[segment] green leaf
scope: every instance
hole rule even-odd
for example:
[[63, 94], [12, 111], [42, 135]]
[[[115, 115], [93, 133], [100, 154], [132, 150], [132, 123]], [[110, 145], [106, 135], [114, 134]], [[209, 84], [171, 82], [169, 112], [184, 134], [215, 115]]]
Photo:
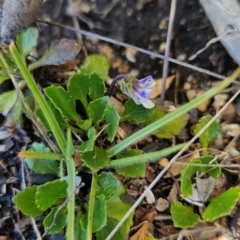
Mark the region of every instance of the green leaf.
[[[41, 159], [36, 160], [27, 158], [25, 158], [25, 161], [28, 167], [34, 171], [36, 173], [45, 174], [50, 173], [48, 174], [53, 174], [58, 175], [59, 173], [59, 167], [57, 162], [53, 160]], [[51, 152], [49, 148], [44, 145], [43, 143], [38, 143], [36, 142], [31, 145], [31, 146], [28, 150], [28, 151], [41, 152]]]
[[146, 164], [142, 162], [141, 163], [131, 164], [126, 164], [125, 166], [121, 165], [122, 166], [116, 166], [115, 168], [118, 174], [122, 175], [122, 176], [131, 178], [144, 177], [146, 174]]
[[185, 228], [189, 228], [192, 227], [198, 223], [200, 219], [199, 215], [195, 214], [192, 209], [192, 207], [186, 206], [185, 206], [181, 203], [177, 201], [173, 203], [172, 202], [171, 208], [170, 210], [173, 222], [175, 227]]
[[90, 75], [90, 74], [95, 72], [98, 76], [104, 80], [108, 75], [109, 65], [106, 57], [99, 55], [91, 55], [87, 57], [86, 61], [83, 66], [82, 64], [81, 71], [84, 73]]
[[22, 110], [22, 103], [21, 101], [17, 101], [13, 108], [12, 109], [11, 113], [12, 115], [13, 122], [17, 123], [18, 125], [22, 127], [23, 125]]
[[129, 121], [133, 123], [138, 124], [146, 121], [146, 120], [149, 116], [152, 110], [151, 109], [147, 109], [141, 105], [136, 105], [135, 102], [131, 99], [127, 100], [124, 105], [125, 109], [121, 117], [121, 122], [125, 121]]
[[39, 34], [37, 28], [31, 27], [22, 32], [21, 34], [17, 35], [16, 43], [20, 52], [24, 58], [30, 53], [37, 44]]
[[83, 240], [87, 240], [87, 234], [86, 230], [84, 230], [82, 229], [80, 221], [82, 214], [81, 212], [78, 212], [75, 218], [75, 235], [74, 239]]
[[208, 173], [208, 174], [214, 178], [217, 178], [221, 173], [221, 167], [219, 167], [218, 163], [213, 156], [204, 156], [197, 158], [203, 163], [201, 164], [206, 164], [210, 166], [205, 166], [203, 165], [200, 170], [202, 172]]
[[70, 78], [68, 82], [67, 88], [68, 94], [72, 98], [76, 100], [80, 100], [86, 110], [87, 109], [88, 101], [87, 96], [89, 91], [90, 83], [90, 76], [83, 73], [74, 73]]
[[[94, 207], [92, 221], [92, 226], [93, 232], [95, 232], [99, 231], [102, 227], [106, 225], [107, 218], [106, 203], [105, 196], [102, 194], [98, 196], [97, 195], [95, 200]], [[87, 229], [88, 225], [88, 208], [87, 211], [87, 213], [83, 214], [80, 220], [81, 228], [85, 230]], [[90, 206], [88, 205], [87, 205], [87, 208]]]
[[16, 90], [11, 90], [13, 91], [9, 91], [2, 94], [0, 94], [0, 111], [5, 117], [8, 113], [13, 107], [17, 100], [17, 94]]
[[55, 220], [55, 222], [54, 219], [55, 214], [59, 207], [60, 206], [54, 207], [53, 207], [50, 212], [45, 218], [43, 222], [45, 231], [47, 230], [47, 228], [51, 226], [52, 222], [54, 221], [54, 223], [54, 224], [48, 232], [48, 234], [53, 234], [61, 232], [66, 225], [66, 220], [67, 210], [66, 208], [62, 208], [57, 214]]
[[76, 100], [80, 100], [87, 111], [88, 101], [87, 95], [88, 96], [93, 100], [95, 100], [104, 96], [105, 87], [104, 82], [97, 74], [86, 75], [85, 73], [75, 73], [69, 80], [68, 85], [67, 87], [69, 96]]
[[[107, 218], [107, 225], [99, 231], [96, 233], [97, 239], [98, 240], [105, 240], [108, 236], [109, 234], [114, 228], [118, 223], [119, 221], [113, 218]], [[125, 222], [116, 233], [114, 236], [114, 239], [119, 240], [126, 240], [126, 237], [127, 233], [125, 229], [126, 229]]]
[[[144, 162], [140, 162], [138, 163], [131, 163], [123, 165], [115, 166], [114, 166], [118, 174], [122, 175], [125, 177], [135, 178], [138, 177], [145, 177], [146, 165]], [[136, 156], [141, 155], [143, 154], [141, 150], [130, 150], [128, 151], [122, 152], [119, 158]]]
[[[15, 71], [13, 72], [17, 73], [16, 69], [17, 70], [16, 64], [11, 55], [12, 54], [10, 54], [7, 52], [2, 51], [2, 56], [3, 54], [4, 58], [11, 70], [11, 71]], [[8, 69], [7, 71], [6, 67], [1, 59], [0, 60], [0, 67], [2, 72], [8, 74]]]
[[[27, 103], [30, 109], [34, 112], [35, 110], [35, 101], [34, 97], [31, 92], [27, 90], [24, 94], [26, 103]], [[30, 120], [31, 118], [31, 117], [25, 107], [23, 103], [22, 105], [22, 110], [26, 115]]]
[[95, 232], [99, 231], [102, 227], [106, 225], [107, 217], [106, 207], [106, 203], [105, 196], [102, 194], [98, 196], [96, 196], [94, 207], [93, 218], [93, 232]]
[[85, 163], [85, 164], [91, 168], [91, 170], [95, 171], [96, 172], [106, 165], [106, 164], [110, 162], [110, 160], [107, 152], [97, 147], [95, 147], [93, 151], [86, 152], [82, 154], [82, 159]]
[[[131, 205], [122, 201], [120, 198], [121, 195], [125, 194], [125, 191], [123, 186], [121, 185], [117, 190], [114, 195], [107, 200], [107, 209], [108, 217], [115, 219], [116, 219], [119, 221], [121, 220], [126, 213], [131, 207]], [[132, 220], [134, 213], [132, 213], [129, 218], [125, 221], [124, 227], [122, 230], [125, 234], [129, 233], [129, 230], [132, 225], [133, 221]]]
[[[186, 115], [182, 115], [182, 116], [170, 122], [163, 127], [158, 129], [158, 130], [153, 133], [156, 137], [161, 138], [170, 138], [175, 135], [179, 134], [179, 133], [186, 123]], [[164, 117], [166, 114], [163, 109], [159, 107], [155, 107], [152, 111], [150, 116], [147, 120], [145, 125], [149, 125], [154, 122]]]
[[58, 65], [66, 63], [66, 62], [74, 60], [77, 55], [80, 51], [81, 48], [79, 44], [74, 40], [65, 39], [61, 39], [54, 42], [49, 49], [45, 52], [44, 56], [37, 61], [29, 65], [29, 69], [31, 70], [47, 65]]
[[56, 180], [55, 181], [49, 182], [45, 184], [38, 187], [36, 195], [36, 203], [39, 208], [44, 211], [46, 210], [54, 204], [58, 199], [67, 197], [67, 183], [66, 181]]
[[[220, 131], [220, 127], [218, 122], [216, 121], [214, 121], [200, 136], [199, 138], [203, 148], [207, 148], [213, 139], [214, 139], [219, 135]], [[200, 119], [200, 120], [196, 125], [194, 129], [194, 133], [197, 134], [212, 118], [212, 117], [208, 115]]]
[[83, 215], [80, 213], [78, 213], [76, 218], [74, 219], [76, 219], [75, 224], [75, 239], [80, 240], [87, 240], [87, 232], [85, 228], [84, 230], [81, 224], [81, 219]]
[[[214, 178], [216, 178], [220, 175], [221, 171], [221, 169], [218, 165], [218, 164], [216, 160], [215, 161], [213, 156], [204, 156], [192, 160], [182, 172], [181, 177], [181, 189], [182, 193], [185, 198], [191, 195], [192, 195], [192, 176], [197, 172], [202, 172], [207, 173]], [[203, 166], [205, 165], [210, 165], [208, 166]], [[197, 166], [194, 165], [198, 164], [197, 165]]]
[[195, 164], [200, 164], [202, 163], [201, 160], [197, 159], [193, 159], [186, 167], [182, 172], [181, 177], [181, 191], [183, 195], [185, 198], [191, 195], [192, 193], [192, 176], [202, 167], [198, 166], [195, 166]]
[[93, 127], [89, 129], [88, 132], [88, 140], [82, 143], [77, 149], [77, 151], [81, 152], [82, 153], [90, 151], [92, 151], [94, 147], [94, 143], [96, 135], [96, 132], [95, 127], [94, 129]]
[[220, 195], [210, 200], [210, 203], [204, 211], [202, 216], [204, 221], [213, 221], [216, 219], [226, 215], [230, 214], [233, 208], [236, 204], [238, 201], [240, 197], [240, 187], [238, 186], [236, 186], [229, 189]]
[[90, 82], [89, 93], [89, 97], [93, 100], [95, 100], [104, 96], [105, 89], [104, 78], [98, 77], [100, 76], [94, 73], [93, 72], [90, 76]]
[[82, 120], [81, 119], [79, 115], [78, 115], [76, 111], [76, 107], [75, 100], [72, 99], [64, 89], [63, 87], [59, 86], [52, 85], [52, 86], [45, 88], [45, 90], [44, 90], [49, 99], [51, 100], [54, 105], [61, 113], [65, 118], [69, 120], [73, 120], [77, 122]]
[[98, 124], [103, 119], [105, 110], [108, 104], [109, 97], [107, 96], [100, 98], [93, 101], [89, 103], [88, 108], [88, 114], [91, 119], [92, 119], [93, 123]]
[[[69, 125], [64, 119], [58, 109], [56, 109], [52, 102], [48, 101], [47, 102], [51, 109], [54, 115], [57, 120], [59, 125], [62, 130], [66, 129], [70, 126]], [[35, 111], [36, 116], [37, 116], [47, 131], [51, 131], [51, 129], [44, 114], [40, 108], [37, 108]]]
[[107, 140], [111, 142], [113, 141], [118, 128], [120, 117], [117, 111], [113, 106], [109, 105], [107, 105], [107, 108], [105, 110], [106, 124], [108, 125], [104, 132], [105, 133], [108, 135]]
[[103, 194], [105, 197], [107, 199], [113, 195], [117, 190], [120, 186], [120, 181], [112, 174], [114, 173], [108, 172], [104, 172], [97, 176], [97, 195]]
[[8, 74], [6, 73], [0, 72], [0, 84], [1, 84], [10, 78]]
[[32, 187], [28, 187], [22, 191], [17, 193], [17, 194], [13, 199], [14, 204], [16, 204], [17, 208], [21, 211], [27, 216], [36, 217], [42, 214], [44, 211], [40, 209], [39, 208], [36, 204], [35, 199], [36, 194], [37, 190], [37, 186], [30, 186]]
[[89, 130], [92, 126], [92, 120], [91, 119], [87, 119], [85, 120], [79, 124], [78, 125], [80, 128], [86, 131]]

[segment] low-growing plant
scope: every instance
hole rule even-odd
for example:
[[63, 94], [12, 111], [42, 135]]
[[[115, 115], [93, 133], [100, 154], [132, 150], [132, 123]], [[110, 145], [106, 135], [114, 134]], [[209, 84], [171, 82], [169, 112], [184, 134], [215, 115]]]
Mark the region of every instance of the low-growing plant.
[[[216, 197], [210, 198], [210, 196], [214, 188], [214, 178], [218, 178], [221, 173], [221, 168], [218, 164], [216, 157], [207, 154], [207, 149], [212, 140], [213, 140], [220, 134], [220, 127], [217, 121], [214, 121], [201, 135], [199, 138], [203, 148], [203, 156], [192, 160], [181, 173], [181, 192], [183, 199], [190, 201], [194, 205], [200, 206], [205, 209], [201, 215], [203, 221], [212, 221], [226, 215], [230, 214], [240, 197], [240, 190], [239, 186], [233, 187]], [[184, 228], [194, 227], [200, 220], [200, 216], [194, 212], [192, 207], [183, 205], [181, 202], [177, 201], [171, 205], [171, 213], [174, 224], [174, 226]], [[213, 118], [208, 115], [199, 120], [194, 129], [195, 135]], [[210, 202], [206, 208], [204, 205]]]
[[[77, 43], [71, 40], [61, 40], [53, 44], [43, 57], [36, 61], [27, 65], [26, 57], [37, 44], [38, 33], [35, 28], [30, 28], [17, 37], [16, 42], [12, 42], [10, 46], [10, 53], [0, 52], [0, 63], [2, 70], [0, 76], [2, 82], [11, 77], [12, 73], [25, 81], [21, 86], [21, 90], [27, 85], [31, 93], [25, 96], [26, 103], [37, 102], [32, 105], [32, 109], [47, 131], [52, 131], [60, 151], [54, 154], [46, 145], [33, 143], [27, 151], [19, 153], [30, 169], [38, 173], [51, 173], [57, 175], [60, 179], [38, 186], [31, 186], [16, 194], [13, 200], [17, 207], [27, 216], [36, 217], [45, 213], [44, 225], [46, 233], [52, 234], [62, 231], [66, 226], [66, 239], [92, 239], [93, 234], [99, 239], [105, 239], [117, 223], [121, 219], [131, 206], [120, 199], [121, 195], [125, 193], [123, 185], [109, 169], [113, 169], [121, 175], [132, 178], [145, 176], [146, 162], [154, 160], [172, 153], [182, 148], [183, 144], [178, 145], [152, 153], [144, 153], [140, 150], [134, 149], [134, 143], [150, 134], [154, 134], [156, 137], [167, 138], [177, 134], [185, 124], [187, 112], [206, 100], [210, 98], [227, 86], [238, 76], [239, 70], [210, 91], [168, 114], [158, 107], [149, 109], [155, 105], [148, 99], [143, 98], [144, 87], [148, 88], [146, 81], [153, 80], [148, 77], [138, 80], [125, 76], [120, 80], [128, 83], [121, 87], [125, 93], [132, 98], [125, 102], [125, 109], [121, 116], [109, 102], [104, 81], [108, 75], [109, 66], [105, 57], [97, 55], [92, 55], [87, 58], [85, 63], [69, 78], [66, 88], [60, 86], [52, 85], [44, 89], [42, 93], [30, 72], [41, 66], [61, 64], [73, 60], [80, 50]], [[75, 176], [80, 174], [86, 170], [92, 175], [90, 193], [86, 196], [87, 201], [81, 205], [76, 213], [75, 191], [81, 190], [80, 179]], [[127, 138], [117, 143], [115, 136], [120, 122], [127, 121], [136, 124], [143, 123], [144, 127]], [[190, 164], [185, 170], [193, 175], [197, 172], [206, 172], [215, 178], [219, 170], [216, 162], [205, 156], [195, 162], [207, 164], [211, 161], [211, 167], [194, 167]], [[132, 224], [132, 214], [116, 234], [116, 239], [125, 239]], [[5, 110], [6, 114], [14, 107], [17, 100], [17, 91], [11, 91], [5, 101], [9, 107]], [[86, 140], [79, 145], [75, 144], [72, 138], [72, 133], [85, 137]], [[185, 185], [183, 189], [184, 194], [191, 184], [190, 177], [183, 173], [182, 178]], [[175, 217], [176, 209], [181, 207], [181, 203], [174, 203], [172, 207], [172, 215], [176, 226], [179, 226]], [[103, 147], [97, 141], [100, 136], [106, 136], [109, 146]], [[75, 166], [74, 157], [76, 153], [80, 154], [81, 163]], [[205, 220], [212, 219], [206, 209]], [[229, 194], [234, 194], [238, 191], [234, 187]], [[81, 112], [77, 107], [77, 102], [81, 104]], [[27, 112], [26, 108], [22, 107], [22, 113]], [[196, 222], [196, 218], [195, 214], [192, 221]], [[227, 212], [226, 207], [223, 212]]]

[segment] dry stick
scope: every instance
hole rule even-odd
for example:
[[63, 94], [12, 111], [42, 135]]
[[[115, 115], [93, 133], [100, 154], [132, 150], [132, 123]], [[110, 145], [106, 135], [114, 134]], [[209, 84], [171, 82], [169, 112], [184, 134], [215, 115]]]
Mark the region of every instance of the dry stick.
[[37, 236], [37, 240], [42, 240], [42, 238], [36, 223], [34, 218], [32, 217], [30, 217], [31, 223], [35, 232]]
[[[177, 0], [172, 0], [171, 4], [170, 17], [168, 27], [167, 39], [166, 44], [165, 57], [169, 57], [171, 42], [172, 33], [173, 29], [173, 25], [175, 17], [176, 10], [177, 4]], [[163, 65], [162, 82], [162, 90], [160, 100], [160, 102], [162, 105], [165, 98], [165, 88], [167, 76], [168, 75], [169, 61], [166, 59], [165, 58]]]
[[79, 29], [79, 30], [69, 26], [67, 26], [49, 21], [41, 20], [36, 20], [39, 22], [55, 26], [79, 33], [83, 35], [99, 39], [100, 40], [111, 43], [116, 45], [125, 47], [126, 48], [130, 48], [153, 57], [158, 58], [165, 60], [167, 60], [174, 63], [191, 69], [200, 72], [214, 77], [220, 79], [225, 79], [226, 77], [224, 76], [196, 66], [177, 60], [173, 58], [167, 57], [163, 55], [149, 51], [139, 47], [134, 46], [130, 44], [125, 43], [106, 37], [96, 34], [83, 30]]
[[206, 43], [205, 47], [197, 51], [195, 54], [188, 58], [189, 61], [192, 61], [193, 60], [199, 55], [203, 52], [209, 47], [213, 44], [219, 41], [224, 37], [231, 33], [233, 33], [228, 31], [226, 32], [221, 36], [217, 37], [216, 37], [212, 39], [208, 42]]
[[31, 117], [33, 122], [39, 131], [45, 139], [49, 145], [51, 149], [55, 152], [59, 152], [58, 148], [56, 146], [53, 141], [49, 138], [47, 134], [43, 128], [35, 117], [34, 114], [30, 108], [28, 104], [25, 100], [25, 98], [21, 90], [18, 85], [17, 81], [14, 75], [10, 73], [12, 72], [11, 71], [5, 59], [1, 52], [0, 54], [0, 57], [7, 70], [8, 73], [17, 92], [19, 96], [27, 111]]
[[[68, 0], [68, 5], [70, 6], [71, 10], [73, 13], [72, 19], [74, 27], [77, 29], [80, 29], [80, 27], [77, 17], [76, 10], [75, 12], [72, 0]], [[82, 38], [80, 34], [77, 34], [77, 38], [80, 43], [82, 44]]]
[[119, 229], [122, 225], [132, 213], [140, 204], [144, 198], [151, 190], [155, 185], [162, 177], [168, 170], [170, 167], [178, 158], [184, 151], [188, 149], [191, 144], [211, 125], [222, 113], [228, 106], [240, 93], [240, 88], [233, 96], [210, 121], [189, 141], [171, 160], [167, 165], [157, 176], [153, 181], [143, 193], [137, 200], [134, 204], [123, 217], [120, 221], [115, 227], [105, 240], [110, 240]]
[[56, 224], [56, 221], [58, 213], [65, 207], [66, 207], [66, 206], [73, 195], [74, 193], [75, 195], [75, 188], [74, 190], [71, 194], [58, 208], [54, 215], [51, 225], [48, 227], [47, 228], [43, 235], [41, 236], [44, 238], [55, 224]]

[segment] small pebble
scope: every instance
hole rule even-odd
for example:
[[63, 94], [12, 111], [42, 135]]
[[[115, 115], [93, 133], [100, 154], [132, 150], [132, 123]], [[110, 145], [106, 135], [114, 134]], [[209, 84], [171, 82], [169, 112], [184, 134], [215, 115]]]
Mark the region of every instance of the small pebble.
[[169, 162], [167, 158], [161, 158], [158, 162], [159, 166], [162, 168], [166, 167], [166, 166]]
[[184, 85], [184, 87], [183, 87], [185, 91], [190, 90], [192, 87], [190, 83], [189, 82], [185, 82]]
[[187, 57], [188, 56], [184, 53], [182, 53], [177, 56], [177, 60], [181, 61], [185, 61]]
[[129, 48], [127, 48], [125, 54], [126, 52], [126, 57], [128, 60], [129, 61], [135, 63], [136, 61], [136, 56], [135, 58], [137, 51], [136, 50]]
[[197, 94], [196, 91], [197, 90], [191, 90], [191, 89], [187, 91], [186, 94], [188, 100], [190, 101], [195, 98]]
[[162, 42], [159, 46], [159, 51], [160, 53], [164, 53], [166, 49], [166, 42]]
[[169, 207], [169, 203], [166, 199], [162, 198], [159, 198], [156, 203], [155, 207], [159, 212], [163, 212], [166, 211]]
[[217, 177], [214, 181], [214, 187], [217, 188], [221, 188], [225, 186], [226, 186], [227, 182], [227, 179], [225, 174], [221, 173], [219, 177]]
[[235, 137], [239, 135], [240, 133], [240, 126], [237, 124], [228, 124], [221, 127], [221, 128], [224, 135], [228, 137]]
[[218, 109], [225, 105], [226, 102], [229, 96], [226, 94], [218, 94], [214, 96], [214, 101], [213, 106], [216, 108], [214, 109]]
[[[197, 109], [202, 112], [205, 112], [209, 104], [209, 100], [207, 100], [203, 102], [197, 106]], [[202, 91], [202, 90], [198, 92], [196, 97], [202, 96], [205, 92], [206, 91]]]

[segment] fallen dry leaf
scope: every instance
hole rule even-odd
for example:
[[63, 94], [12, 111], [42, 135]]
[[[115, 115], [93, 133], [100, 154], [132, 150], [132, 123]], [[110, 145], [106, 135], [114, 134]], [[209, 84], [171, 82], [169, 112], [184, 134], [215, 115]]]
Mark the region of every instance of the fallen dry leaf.
[[146, 239], [148, 227], [149, 223], [147, 222], [145, 222], [141, 227], [130, 239], [131, 240], [144, 240]]
[[[162, 93], [162, 79], [158, 79], [154, 82], [156, 82], [155, 86], [154, 86], [150, 95], [150, 99], [154, 99]], [[166, 79], [165, 91], [166, 90], [168, 89], [175, 78], [175, 75], [173, 75], [171, 76]]]
[[114, 97], [111, 96], [109, 100], [109, 104], [114, 106], [116, 109], [119, 115], [123, 115], [122, 114], [125, 108], [123, 104], [119, 100]]
[[[203, 102], [197, 106], [197, 109], [202, 112], [206, 111], [207, 108], [209, 104], [209, 100], [207, 100]], [[206, 92], [202, 90], [198, 92], [196, 96], [197, 97], [203, 96], [202, 95]]]

